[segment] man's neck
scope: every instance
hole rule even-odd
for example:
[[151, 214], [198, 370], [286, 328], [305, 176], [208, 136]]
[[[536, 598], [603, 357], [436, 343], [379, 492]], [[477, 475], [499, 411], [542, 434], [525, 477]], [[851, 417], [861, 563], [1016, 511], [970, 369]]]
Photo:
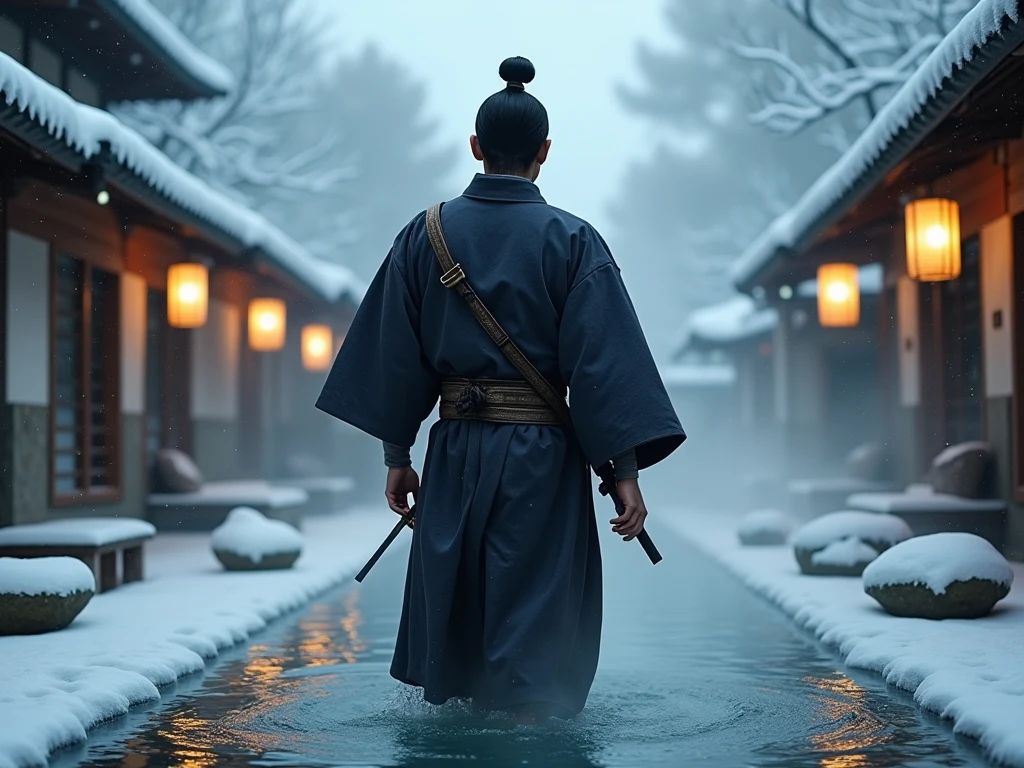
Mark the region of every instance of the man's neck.
[[488, 171], [485, 168], [484, 175], [486, 175], [504, 178], [513, 178], [525, 180], [533, 183], [533, 179], [526, 175], [510, 173], [500, 173]]

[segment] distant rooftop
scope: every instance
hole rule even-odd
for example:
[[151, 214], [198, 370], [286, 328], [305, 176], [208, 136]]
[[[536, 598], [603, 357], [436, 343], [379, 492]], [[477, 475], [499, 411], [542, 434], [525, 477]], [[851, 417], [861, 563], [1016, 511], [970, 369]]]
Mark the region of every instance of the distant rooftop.
[[778, 312], [773, 308], [760, 306], [747, 295], [737, 295], [722, 302], [695, 310], [690, 316], [676, 345], [677, 354], [689, 348], [726, 346], [770, 334], [778, 324]]
[[226, 95], [233, 86], [233, 77], [228, 69], [199, 50], [164, 16], [147, 0], [65, 0], [61, 2], [41, 2], [37, 0], [4, 0], [0, 5], [0, 14], [19, 25], [22, 30], [52, 50], [52, 54], [96, 83], [105, 103], [134, 100], [193, 99]]
[[160, 60], [180, 81], [183, 86], [191, 88], [197, 96], [213, 96], [224, 95], [232, 89], [234, 82], [232, 74], [226, 67], [199, 50], [171, 22], [152, 6], [149, 0], [93, 0], [95, 4], [132, 33], [136, 40], [148, 49], [153, 57]]
[[785, 258], [809, 246], [850, 207], [854, 205], [889, 173], [956, 106], [960, 99], [1024, 41], [1024, 21], [1019, 16], [1019, 0], [981, 0], [936, 48], [886, 105], [845, 154], [810, 187], [793, 208], [779, 217], [750, 245], [733, 266], [731, 274], [734, 283], [740, 290], [749, 291], [757, 285], [768, 268], [777, 259]]
[[735, 368], [731, 365], [725, 364], [678, 363], [664, 367], [660, 371], [664, 384], [670, 388], [720, 387], [732, 385], [736, 378]]
[[0, 52], [0, 127], [48, 156], [48, 160], [80, 172], [89, 165], [98, 167], [106, 177], [107, 184], [173, 220], [193, 227], [238, 256], [281, 272], [311, 294], [329, 302], [359, 303], [366, 286], [347, 268], [321, 261], [257, 213], [222, 194], [182, 168], [110, 113], [81, 103]]

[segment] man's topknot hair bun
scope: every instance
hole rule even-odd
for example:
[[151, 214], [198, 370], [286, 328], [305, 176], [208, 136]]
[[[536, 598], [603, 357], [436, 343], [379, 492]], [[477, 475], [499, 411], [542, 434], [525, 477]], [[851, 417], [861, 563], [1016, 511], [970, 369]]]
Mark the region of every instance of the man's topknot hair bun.
[[477, 114], [476, 123], [476, 135], [489, 173], [521, 175], [531, 167], [548, 136], [549, 125], [547, 111], [536, 97], [525, 91], [525, 85], [535, 78], [535, 66], [525, 57], [511, 57], [501, 63], [498, 74], [508, 85], [484, 100]]
[[525, 85], [533, 80], [536, 74], [534, 65], [527, 59], [523, 57], [518, 56], [511, 57], [503, 61], [499, 68], [499, 75], [506, 83], [520, 83]]

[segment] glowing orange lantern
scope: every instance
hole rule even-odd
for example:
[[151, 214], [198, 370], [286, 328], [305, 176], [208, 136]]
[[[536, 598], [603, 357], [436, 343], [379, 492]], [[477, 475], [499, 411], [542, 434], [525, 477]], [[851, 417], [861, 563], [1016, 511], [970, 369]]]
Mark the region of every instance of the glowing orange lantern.
[[302, 359], [304, 368], [310, 371], [322, 371], [327, 370], [331, 367], [333, 347], [332, 329], [325, 325], [306, 325], [302, 331]]
[[961, 270], [960, 216], [958, 203], [952, 200], [937, 198], [915, 200], [905, 207], [906, 250], [908, 275], [913, 279], [925, 282], [945, 281], [958, 278]]
[[169, 266], [167, 277], [167, 318], [170, 326], [180, 328], [194, 328], [203, 326], [207, 322], [208, 302], [208, 270], [204, 265], [195, 263], [180, 263]]
[[824, 327], [851, 327], [859, 324], [860, 306], [860, 295], [857, 265], [851, 264], [837, 263], [821, 265], [818, 270], [817, 285], [819, 323]]
[[286, 309], [285, 304], [282, 300], [270, 298], [260, 298], [249, 301], [249, 320], [248, 327], [250, 348], [256, 351], [276, 351], [282, 349], [285, 343], [286, 325]]

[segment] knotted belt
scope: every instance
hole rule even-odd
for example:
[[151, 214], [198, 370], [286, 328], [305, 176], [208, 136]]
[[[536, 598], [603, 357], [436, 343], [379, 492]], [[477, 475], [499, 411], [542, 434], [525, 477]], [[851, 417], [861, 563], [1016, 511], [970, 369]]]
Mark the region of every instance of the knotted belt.
[[559, 416], [546, 402], [531, 385], [524, 381], [451, 378], [443, 380], [441, 385], [440, 412], [441, 419], [472, 419], [504, 423], [546, 425], [558, 425], [562, 423]]

